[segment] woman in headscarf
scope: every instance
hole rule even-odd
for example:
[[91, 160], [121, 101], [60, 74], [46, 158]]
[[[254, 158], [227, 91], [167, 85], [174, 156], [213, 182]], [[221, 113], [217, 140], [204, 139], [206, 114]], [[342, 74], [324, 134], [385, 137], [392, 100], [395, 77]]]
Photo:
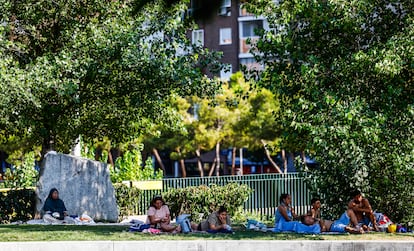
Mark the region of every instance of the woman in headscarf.
[[64, 203], [59, 197], [59, 193], [57, 189], [53, 187], [50, 191], [48, 196], [44, 204], [43, 209], [45, 213], [43, 217], [43, 221], [50, 223], [67, 223], [73, 221], [68, 215], [68, 213]]

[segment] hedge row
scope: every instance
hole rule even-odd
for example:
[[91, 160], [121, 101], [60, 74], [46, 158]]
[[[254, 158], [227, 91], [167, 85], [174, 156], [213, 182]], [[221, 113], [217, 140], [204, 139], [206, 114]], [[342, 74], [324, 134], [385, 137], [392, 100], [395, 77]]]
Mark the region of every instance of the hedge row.
[[171, 189], [167, 192], [163, 193], [163, 198], [169, 206], [170, 211], [172, 216], [175, 217], [181, 214], [191, 214], [192, 220], [199, 223], [203, 219], [205, 219], [212, 212], [216, 210], [221, 206], [225, 207], [230, 215], [234, 215], [242, 211], [244, 202], [247, 200], [252, 191], [252, 190], [248, 185], [234, 183], [230, 183], [224, 186], [219, 186], [215, 185], [209, 186], [187, 187], [185, 188]]
[[[224, 186], [220, 186], [212, 185], [211, 187], [203, 186], [172, 189], [167, 192], [163, 193], [164, 200], [168, 203], [173, 217], [183, 213], [188, 213], [192, 215], [194, 221], [199, 221], [220, 206], [225, 206], [230, 214], [234, 214], [241, 211], [243, 204], [248, 198], [252, 190], [246, 185], [231, 183]], [[36, 206], [36, 195], [34, 189], [24, 189], [14, 190], [14, 189], [0, 193], [0, 223], [4, 224], [19, 221], [26, 221], [34, 218]], [[137, 207], [143, 194], [142, 190], [122, 184], [114, 184], [115, 191], [119, 212], [119, 218], [130, 215], [134, 215], [137, 211]]]
[[13, 189], [0, 193], [0, 223], [10, 223], [16, 221], [26, 221], [32, 219], [35, 211], [36, 203], [36, 197], [34, 189]]

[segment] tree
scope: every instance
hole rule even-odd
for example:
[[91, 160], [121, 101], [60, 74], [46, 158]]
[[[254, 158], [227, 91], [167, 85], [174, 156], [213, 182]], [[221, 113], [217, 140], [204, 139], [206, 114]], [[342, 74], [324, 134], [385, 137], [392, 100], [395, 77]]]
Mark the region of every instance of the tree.
[[351, 190], [357, 188], [363, 191], [372, 201], [375, 208], [388, 214], [396, 221], [413, 219], [413, 208], [414, 188], [410, 185], [414, 179], [414, 143], [413, 57], [414, 49], [413, 40], [413, 16], [414, 4], [410, 1], [314, 1], [294, 0], [292, 1], [280, 1], [278, 5], [263, 2], [271, 1], [249, 1], [250, 10], [266, 16], [272, 29], [261, 33], [261, 38], [256, 45], [257, 53], [256, 58], [266, 64], [266, 68], [260, 76], [260, 84], [269, 88], [280, 97], [282, 110], [280, 116], [282, 118], [285, 138], [282, 144], [293, 148], [295, 144], [308, 150], [321, 163], [317, 170], [305, 170], [313, 191], [324, 197], [329, 214], [339, 215], [343, 210]]
[[144, 131], [148, 121], [167, 121], [166, 100], [173, 93], [181, 95], [211, 95], [217, 88], [217, 84], [204, 76], [203, 71], [211, 64], [217, 69], [221, 68], [217, 60], [219, 55], [191, 45], [185, 36], [190, 23], [180, 18], [187, 5], [182, 2], [165, 7], [162, 1], [155, 1], [134, 12], [134, 5], [129, 1], [52, 1], [48, 0], [36, 1], [10, 1], [2, 0], [0, 35], [0, 79], [2, 86], [0, 93], [0, 141], [8, 145], [11, 138], [25, 140], [30, 147], [41, 145], [43, 155], [49, 148], [67, 153], [81, 134], [86, 141], [107, 136], [113, 142], [124, 142], [136, 138]]
[[271, 155], [277, 152], [281, 134], [281, 125], [276, 117], [272, 115], [279, 113], [279, 102], [275, 95], [267, 89], [255, 86], [254, 81], [253, 80], [245, 81], [242, 74], [236, 74], [232, 77], [231, 86], [237, 98], [236, 100], [241, 113], [237, 121], [233, 126], [233, 130], [244, 135], [242, 143], [242, 147], [246, 147], [252, 150], [263, 148], [266, 156], [271, 164], [276, 170], [278, 173], [282, 173], [281, 169], [273, 160]]

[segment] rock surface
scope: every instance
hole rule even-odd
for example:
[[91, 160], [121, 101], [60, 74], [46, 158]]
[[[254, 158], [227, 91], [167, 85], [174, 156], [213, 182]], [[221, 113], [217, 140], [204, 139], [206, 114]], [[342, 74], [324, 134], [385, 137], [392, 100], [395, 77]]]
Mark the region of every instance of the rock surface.
[[118, 218], [118, 210], [116, 202], [115, 193], [110, 177], [109, 169], [107, 165], [103, 163], [69, 155], [61, 154], [53, 152], [49, 152], [45, 157], [42, 166], [39, 181], [36, 188], [37, 202], [36, 208], [39, 214], [49, 193], [50, 189], [55, 188], [59, 191], [59, 197], [63, 200], [70, 215], [78, 215], [87, 214], [96, 221], [102, 221], [117, 222]]

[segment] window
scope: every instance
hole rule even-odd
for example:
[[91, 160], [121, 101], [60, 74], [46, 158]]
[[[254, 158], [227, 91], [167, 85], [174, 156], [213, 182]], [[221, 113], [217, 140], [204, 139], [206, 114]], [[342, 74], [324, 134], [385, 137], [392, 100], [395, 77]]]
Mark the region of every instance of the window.
[[204, 30], [202, 29], [198, 29], [200, 30], [193, 30], [192, 33], [192, 43], [198, 46], [204, 46]]
[[252, 37], [257, 36], [257, 30], [259, 29], [263, 29], [263, 21], [261, 20], [255, 20], [253, 21], [246, 21], [242, 23], [242, 36], [243, 38], [248, 37]]
[[231, 0], [222, 0], [221, 8], [222, 7], [231, 7]]
[[245, 66], [247, 70], [262, 70], [264, 69], [263, 65], [259, 63], [253, 58], [241, 58], [239, 61], [241, 66]]
[[222, 28], [220, 29], [220, 33], [219, 40], [220, 38], [219, 44], [221, 45], [225, 45], [232, 44], [232, 32], [231, 28]]
[[230, 78], [232, 74], [232, 66], [233, 65], [229, 64], [227, 65], [221, 70], [220, 75], [221, 80], [226, 81], [228, 81]]
[[231, 16], [231, 0], [222, 0], [221, 5], [218, 11], [218, 14], [221, 16]]

